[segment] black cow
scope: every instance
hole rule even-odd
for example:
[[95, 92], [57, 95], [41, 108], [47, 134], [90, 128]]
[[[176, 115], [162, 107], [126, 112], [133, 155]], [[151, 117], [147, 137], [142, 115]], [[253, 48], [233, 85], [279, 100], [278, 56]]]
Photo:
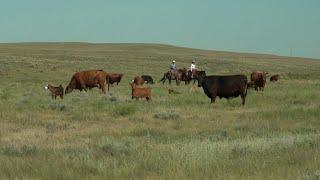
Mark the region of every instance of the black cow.
[[147, 85], [148, 84], [154, 84], [153, 78], [149, 75], [142, 75], [141, 77], [143, 78]]
[[246, 104], [245, 103], [245, 99], [247, 94], [247, 77], [244, 75], [227, 75], [223, 76], [199, 76], [198, 79], [198, 87], [202, 87], [206, 95], [211, 99], [211, 103], [215, 102], [215, 100], [217, 96], [221, 99], [222, 98], [227, 98], [227, 99], [241, 95], [242, 101], [242, 105]]

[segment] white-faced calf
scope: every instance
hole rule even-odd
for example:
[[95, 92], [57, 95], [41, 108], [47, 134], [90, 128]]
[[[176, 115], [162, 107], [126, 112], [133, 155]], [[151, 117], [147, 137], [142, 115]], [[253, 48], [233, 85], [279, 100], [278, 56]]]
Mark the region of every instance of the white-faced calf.
[[151, 100], [151, 89], [149, 88], [136, 87], [136, 84], [132, 82], [131, 84], [130, 82], [130, 84], [132, 88], [132, 99], [134, 99], [138, 100], [140, 98], [146, 98], [147, 101]]
[[52, 84], [47, 84], [49, 85], [45, 86], [45, 89], [47, 89], [51, 92], [52, 98], [52, 99], [56, 99], [58, 95], [59, 96], [60, 96], [61, 99], [63, 99], [64, 92], [64, 88], [61, 86], [63, 85], [61, 85], [57, 87], [50, 85]]

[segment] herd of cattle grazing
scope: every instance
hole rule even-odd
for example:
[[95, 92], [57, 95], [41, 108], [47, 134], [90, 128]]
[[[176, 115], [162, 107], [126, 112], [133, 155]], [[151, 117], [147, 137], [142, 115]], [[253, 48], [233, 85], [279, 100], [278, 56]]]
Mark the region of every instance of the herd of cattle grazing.
[[[244, 105], [247, 94], [247, 90], [251, 88], [255, 89], [257, 91], [264, 91], [268, 73], [263, 71], [252, 71], [249, 82], [245, 75], [215, 75], [207, 76], [205, 71], [192, 71], [184, 69], [180, 69], [176, 70], [167, 71], [159, 82], [165, 83], [167, 79], [170, 85], [172, 80], [175, 80], [178, 86], [183, 81], [188, 84], [193, 81], [194, 85], [198, 81], [198, 87], [202, 87], [205, 94], [211, 99], [211, 103], [215, 102], [216, 97], [223, 98], [227, 98], [227, 99], [240, 96], [242, 100], [242, 105]], [[121, 73], [111, 73], [109, 74], [102, 70], [90, 70], [86, 71], [81, 71], [74, 74], [71, 79], [65, 90], [61, 85], [57, 87], [48, 84], [45, 88], [51, 91], [52, 99], [56, 99], [58, 95], [62, 100], [64, 95], [70, 93], [74, 90], [87, 91], [88, 89], [97, 88], [101, 89], [102, 93], [106, 93], [107, 88], [109, 92], [110, 85], [119, 84], [123, 76]], [[149, 75], [135, 76], [130, 84], [132, 92], [132, 99], [144, 98], [148, 101], [151, 100], [151, 87], [143, 87], [144, 84], [154, 84], [153, 78]], [[277, 74], [270, 77], [270, 82], [274, 82], [279, 80], [280, 76]], [[169, 93], [173, 93], [174, 91], [169, 89]]]

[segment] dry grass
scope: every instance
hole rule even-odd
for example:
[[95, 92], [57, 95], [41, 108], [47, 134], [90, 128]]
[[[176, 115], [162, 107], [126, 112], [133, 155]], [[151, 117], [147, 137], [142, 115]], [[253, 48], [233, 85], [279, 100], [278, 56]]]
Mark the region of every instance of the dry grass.
[[[107, 178], [164, 179], [213, 179], [217, 178], [238, 179], [319, 179], [320, 162], [319, 149], [320, 129], [320, 80], [320, 61], [307, 59], [196, 50], [163, 45], [129, 44], [28, 43], [24, 44], [0, 44], [0, 178], [45, 179]], [[208, 74], [228, 74], [243, 73], [247, 75], [253, 70], [265, 70], [272, 74], [276, 73], [282, 75], [279, 83], [268, 83], [264, 93], [249, 91], [246, 105], [242, 107], [240, 98], [229, 100], [217, 100], [215, 104], [210, 104], [209, 100], [200, 89], [193, 85], [182, 86], [156, 84], [151, 86], [153, 98], [151, 102], [131, 100], [129, 83], [135, 75], [150, 74], [157, 82], [166, 70], [171, 59], [176, 59], [179, 67], [188, 67], [191, 60], [196, 59], [199, 67], [205, 69]], [[87, 92], [76, 92], [66, 95], [64, 100], [53, 101], [43, 87], [48, 83], [66, 85], [75, 71], [87, 69], [103, 69], [109, 72], [121, 72], [125, 75], [119, 86], [114, 86], [107, 95], [101, 95], [97, 89]], [[168, 94], [168, 87], [182, 94]]]

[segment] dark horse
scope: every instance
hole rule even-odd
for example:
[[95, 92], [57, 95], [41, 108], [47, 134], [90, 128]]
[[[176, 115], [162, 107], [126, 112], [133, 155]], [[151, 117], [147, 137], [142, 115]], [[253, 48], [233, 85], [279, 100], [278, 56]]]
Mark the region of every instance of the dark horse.
[[187, 83], [190, 83], [193, 79], [193, 83], [194, 85], [197, 80], [198, 82], [198, 79], [201, 75], [202, 77], [206, 76], [206, 72], [202, 70], [201, 71], [195, 70], [194, 71], [188, 70], [187, 75], [188, 73], [188, 78], [189, 82]]
[[189, 80], [191, 76], [188, 75], [188, 71], [184, 68], [185, 69], [171, 70], [166, 73], [165, 72], [163, 78], [158, 82], [162, 82], [164, 84], [167, 79], [168, 79], [169, 83], [170, 84], [171, 84], [171, 80], [176, 80], [176, 84], [179, 85], [181, 81], [185, 81], [185, 84], [187, 84], [191, 81]]

